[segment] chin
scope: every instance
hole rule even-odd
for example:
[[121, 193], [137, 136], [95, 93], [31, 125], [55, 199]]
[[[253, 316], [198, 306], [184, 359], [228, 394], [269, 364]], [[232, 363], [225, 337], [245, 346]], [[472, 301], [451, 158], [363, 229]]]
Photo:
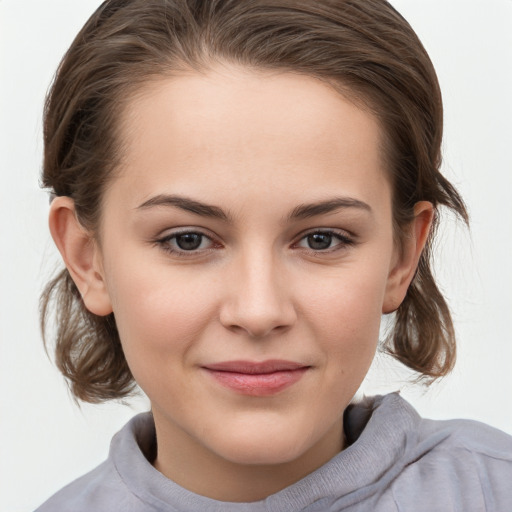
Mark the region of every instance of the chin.
[[297, 434], [291, 436], [289, 427], [282, 432], [276, 432], [276, 428], [259, 428], [247, 429], [243, 432], [237, 432], [227, 436], [213, 449], [225, 459], [235, 464], [252, 465], [276, 465], [289, 463], [301, 457], [309, 449], [308, 436]]

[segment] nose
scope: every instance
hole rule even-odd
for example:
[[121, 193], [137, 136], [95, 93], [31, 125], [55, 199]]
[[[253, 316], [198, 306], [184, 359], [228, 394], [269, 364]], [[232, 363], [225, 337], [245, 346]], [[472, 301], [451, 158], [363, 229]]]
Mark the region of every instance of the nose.
[[253, 338], [262, 338], [274, 332], [287, 330], [297, 321], [296, 311], [292, 300], [290, 283], [286, 281], [286, 276], [271, 254], [253, 254], [248, 257], [241, 257], [230, 271], [230, 276], [225, 290], [226, 294], [221, 307], [220, 316], [221, 323], [229, 330], [243, 332]]

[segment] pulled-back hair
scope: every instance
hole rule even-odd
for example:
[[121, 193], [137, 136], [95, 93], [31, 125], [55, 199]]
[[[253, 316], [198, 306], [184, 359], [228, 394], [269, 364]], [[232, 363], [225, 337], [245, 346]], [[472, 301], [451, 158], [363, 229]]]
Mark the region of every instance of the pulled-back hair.
[[[101, 5], [78, 34], [61, 63], [46, 101], [44, 117], [44, 164], [42, 182], [55, 195], [73, 198], [80, 224], [97, 234], [102, 194], [115, 173], [122, 154], [118, 119], [129, 101], [146, 82], [186, 70], [207, 71], [217, 60], [247, 67], [297, 72], [326, 81], [378, 119], [385, 139], [385, 162], [392, 184], [394, 229], [397, 243], [403, 240], [404, 229], [413, 218], [413, 207], [417, 201], [431, 201], [435, 210], [434, 224], [407, 295], [393, 317], [393, 325], [383, 347], [427, 382], [449, 373], [455, 361], [455, 335], [449, 309], [436, 284], [431, 269], [431, 250], [440, 206], [447, 206], [467, 222], [467, 213], [463, 201], [452, 185], [441, 175], [442, 105], [440, 89], [432, 63], [414, 31], [386, 0], [108, 0]], [[56, 319], [56, 363], [67, 379], [76, 398], [92, 402], [124, 397], [133, 391], [135, 384], [122, 350], [113, 314], [100, 318], [87, 310], [68, 271], [64, 270], [47, 285], [41, 297], [41, 323], [44, 336], [53, 311]]]

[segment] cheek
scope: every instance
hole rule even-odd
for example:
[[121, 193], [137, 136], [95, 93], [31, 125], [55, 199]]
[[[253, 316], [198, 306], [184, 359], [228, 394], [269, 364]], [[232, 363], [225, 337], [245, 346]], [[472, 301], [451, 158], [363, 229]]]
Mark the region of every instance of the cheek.
[[196, 286], [197, 282], [185, 274], [178, 272], [165, 271], [153, 272], [147, 269], [142, 271], [134, 268], [129, 271], [114, 273], [110, 288], [114, 313], [125, 355], [133, 372], [137, 374], [137, 368], [146, 367], [150, 372], [150, 366], [159, 363], [171, 355], [170, 362], [178, 356], [182, 359], [203, 330], [213, 313], [215, 296], [211, 290], [202, 290]]
[[312, 334], [321, 346], [326, 361], [333, 375], [339, 377], [342, 372], [346, 377], [353, 376], [354, 380], [362, 380], [374, 356], [378, 342], [383, 300], [386, 287], [387, 268], [382, 263], [374, 262], [372, 264], [359, 266], [355, 265], [340, 269], [317, 285], [304, 287], [303, 315], [308, 321], [309, 326], [314, 330]]
[[304, 298], [303, 303], [311, 316], [317, 319], [315, 323], [326, 329], [333, 329], [330, 334], [334, 335], [341, 328], [344, 332], [356, 335], [361, 330], [365, 331], [367, 323], [369, 327], [380, 323], [381, 314], [387, 279], [386, 269], [378, 264], [360, 269], [350, 267], [338, 269], [320, 283], [311, 283], [304, 287]]

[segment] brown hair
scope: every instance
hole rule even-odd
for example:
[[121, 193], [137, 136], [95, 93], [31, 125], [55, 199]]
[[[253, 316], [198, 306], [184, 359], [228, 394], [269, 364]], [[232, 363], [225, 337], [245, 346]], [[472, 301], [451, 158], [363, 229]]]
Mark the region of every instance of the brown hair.
[[[218, 59], [260, 69], [276, 69], [303, 73], [334, 85], [340, 92], [369, 109], [379, 118], [386, 140], [386, 156], [393, 185], [394, 223], [398, 241], [403, 227], [412, 219], [414, 203], [421, 200], [430, 201], [436, 209], [444, 204], [467, 222], [466, 206], [452, 185], [441, 175], [442, 100], [433, 65], [414, 31], [386, 0], [108, 0], [101, 5], [78, 34], [61, 63], [46, 102], [44, 118], [44, 165], [42, 183], [54, 194], [73, 198], [79, 221], [93, 233], [98, 225], [102, 192], [115, 171], [122, 153], [117, 132], [120, 111], [145, 82], [186, 69], [205, 70]], [[63, 270], [44, 290], [41, 300], [43, 334], [53, 308], [56, 318], [56, 363], [70, 384], [74, 397], [92, 402], [127, 396], [136, 386], [124, 357], [113, 315], [98, 318], [84, 307], [81, 297], [67, 270]], [[449, 310], [431, 272], [431, 249], [438, 215], [407, 295], [394, 316], [393, 327], [384, 343], [384, 349], [428, 381], [449, 373], [455, 361], [455, 334]]]

